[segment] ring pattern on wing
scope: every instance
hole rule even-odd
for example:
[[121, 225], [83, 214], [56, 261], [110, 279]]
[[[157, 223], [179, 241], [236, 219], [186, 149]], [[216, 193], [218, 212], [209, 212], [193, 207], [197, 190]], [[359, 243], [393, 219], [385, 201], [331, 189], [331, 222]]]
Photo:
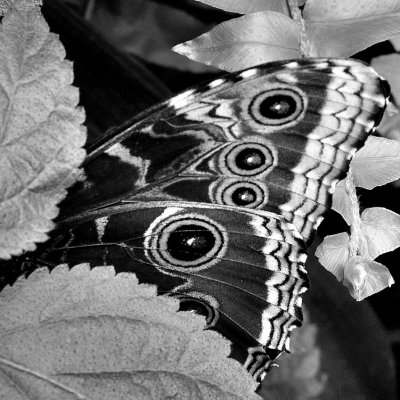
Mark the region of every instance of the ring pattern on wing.
[[226, 252], [228, 245], [228, 236], [226, 231], [221, 224], [202, 214], [183, 212], [172, 215], [166, 215], [162, 214], [151, 223], [145, 234], [144, 248], [149, 261], [159, 266], [160, 269], [169, 269], [184, 272], [188, 270], [197, 271], [209, 268], [220, 261]]
[[276, 125], [285, 126], [298, 119], [305, 109], [305, 100], [307, 97], [305, 93], [297, 89], [286, 87], [280, 87], [272, 90], [263, 91], [253, 98], [249, 105], [248, 113], [253, 117], [254, 121], [262, 125]]
[[209, 191], [209, 195], [214, 203], [257, 209], [261, 209], [265, 207], [268, 202], [268, 188], [260, 182], [255, 180], [251, 180], [231, 178], [224, 178], [215, 181], [210, 184]]
[[254, 142], [247, 140], [243, 142], [233, 142], [222, 151], [219, 155], [219, 170], [226, 172], [227, 176], [232, 175], [237, 176], [248, 177], [257, 176], [268, 173], [277, 163], [276, 154], [264, 143]]

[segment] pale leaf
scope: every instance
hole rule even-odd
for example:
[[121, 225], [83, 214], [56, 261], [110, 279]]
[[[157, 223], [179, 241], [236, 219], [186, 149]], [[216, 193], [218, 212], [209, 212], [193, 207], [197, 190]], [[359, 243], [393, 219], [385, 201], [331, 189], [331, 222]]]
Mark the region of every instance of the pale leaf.
[[348, 288], [351, 295], [354, 298], [358, 301], [360, 301], [394, 284], [394, 280], [389, 271], [385, 266], [379, 263], [372, 261], [360, 256], [356, 256], [347, 262], [344, 268], [344, 273], [343, 284]]
[[249, 14], [235, 19], [230, 20], [218, 25], [206, 33], [190, 41], [175, 46], [173, 50], [194, 60], [230, 71], [235, 71], [267, 62], [300, 57], [299, 46], [299, 27], [295, 22], [283, 14], [268, 11]]
[[400, 34], [400, 4], [398, 0], [385, 0], [381, 1], [371, 0], [362, 0], [362, 7], [359, 0], [350, 0], [345, 3], [329, 0], [308, 0], [305, 5], [303, 14], [306, 24], [306, 28], [312, 45], [319, 57], [348, 57], [372, 45]]
[[363, 148], [357, 152], [351, 162], [351, 164], [355, 186], [369, 189], [389, 183], [400, 178], [400, 142], [384, 138], [369, 136]]
[[365, 209], [361, 215], [362, 225], [361, 227], [366, 241], [366, 249], [368, 256], [374, 259], [380, 255], [394, 250], [400, 246], [400, 215], [385, 208], [374, 207]]
[[[0, 17], [6, 14], [9, 8], [11, 7], [15, 0], [0, 0]], [[26, 0], [33, 4], [39, 6], [41, 6], [43, 1], [44, 0]]]
[[219, 8], [229, 12], [244, 14], [252, 13], [260, 11], [270, 11], [279, 12], [286, 15], [290, 15], [286, 1], [278, 0], [245, 0], [247, 1], [239, 0], [195, 0], [200, 2], [216, 8]]
[[13, 2], [13, 0], [0, 0], [0, 16], [1, 16], [5, 15], [7, 11], [11, 6]]
[[371, 66], [390, 83], [391, 93], [397, 101], [400, 101], [400, 54], [389, 54], [376, 57], [371, 60]]
[[315, 254], [318, 258], [321, 265], [330, 272], [340, 281], [343, 279], [344, 264], [348, 261], [349, 257], [349, 248], [350, 238], [347, 233], [342, 232], [338, 234], [326, 236], [323, 241], [316, 250]]
[[155, 286], [139, 285], [134, 274], [122, 273], [116, 276], [113, 267], [98, 267], [92, 270], [86, 265], [78, 265], [70, 271], [67, 266], [58, 266], [50, 273], [45, 269], [36, 270], [28, 279], [20, 278], [14, 286], [4, 288], [0, 296], [0, 398], [20, 399], [20, 393], [24, 393], [24, 398], [113, 400], [204, 399], [260, 399], [254, 392], [256, 384], [236, 360], [227, 358], [230, 348], [230, 343], [215, 331], [203, 331], [204, 318], [187, 312], [178, 312], [179, 300], [157, 296]]
[[346, 191], [345, 187], [344, 180], [342, 180], [335, 186], [335, 190], [332, 197], [332, 209], [337, 212], [341, 215], [348, 225], [351, 225], [352, 221], [352, 216], [350, 199]]
[[398, 36], [397, 36], [391, 39], [390, 41], [395, 49], [396, 51], [400, 51], [400, 35]]
[[86, 140], [86, 131], [81, 124], [84, 120], [84, 112], [77, 107], [79, 96], [78, 89], [71, 86], [73, 79], [72, 63], [64, 59], [65, 51], [57, 35], [51, 33], [38, 8], [30, 1], [17, 0], [3, 19], [0, 34], [0, 222], [0, 258], [9, 258], [26, 250], [34, 250], [37, 242], [44, 242], [47, 238], [47, 232], [53, 228], [52, 220], [58, 215], [57, 205], [66, 195], [66, 188], [75, 182], [79, 173], [78, 167], [86, 154], [81, 148]]
[[389, 115], [389, 114], [386, 109], [382, 122], [379, 126], [379, 134], [384, 137], [388, 139], [400, 141], [400, 113], [398, 113], [394, 115]]
[[317, 339], [318, 329], [316, 324], [310, 322], [307, 310], [303, 306], [304, 318], [304, 322], [302, 328], [293, 332], [291, 343], [291, 354], [282, 354], [278, 360], [279, 368], [274, 368], [263, 383], [260, 394], [266, 399], [276, 400], [287, 399], [293, 400], [310, 399], [314, 398], [322, 393], [325, 387], [326, 377], [321, 371], [321, 351], [317, 344]]

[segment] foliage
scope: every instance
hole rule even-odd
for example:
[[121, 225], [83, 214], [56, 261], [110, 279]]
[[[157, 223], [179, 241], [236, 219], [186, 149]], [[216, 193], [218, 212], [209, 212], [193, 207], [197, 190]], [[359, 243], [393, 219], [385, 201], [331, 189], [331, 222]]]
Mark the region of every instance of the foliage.
[[[249, 381], [237, 363], [226, 358], [230, 345], [214, 332], [201, 332], [203, 323], [200, 317], [176, 312], [178, 303], [173, 300], [156, 298], [154, 288], [139, 285], [132, 274], [114, 276], [112, 268], [99, 268], [90, 272], [87, 266], [79, 266], [70, 270], [62, 266], [49, 273], [38, 269], [28, 280], [20, 279], [15, 286], [6, 288], [0, 295], [0, 397], [17, 399], [21, 389], [35, 397], [46, 396], [56, 398], [145, 398], [180, 398], [185, 395], [191, 398], [254, 398], [254, 382]], [[44, 241], [58, 212], [56, 204], [65, 196], [66, 188], [79, 178], [78, 167], [84, 157], [85, 129], [81, 126], [85, 114], [77, 107], [78, 91], [70, 85], [73, 79], [71, 64], [64, 60], [64, 51], [56, 36], [50, 33], [33, 0], [16, 0], [12, 9], [10, 0], [2, 0], [0, 4], [0, 15], [5, 13], [0, 32], [0, 117], [2, 129], [0, 148], [0, 166], [3, 172], [0, 179], [0, 244], [0, 257], [5, 258], [35, 248], [35, 243]], [[207, 4], [246, 15], [222, 24], [196, 39], [177, 46], [176, 50], [197, 60], [232, 71], [268, 61], [305, 56], [347, 56], [377, 42], [400, 35], [400, 7], [397, 0], [367, 0], [361, 9], [358, 0], [346, 1], [345, 7], [334, 0], [302, 1], [297, 4], [304, 6], [301, 20], [293, 5], [295, 1], [268, 0], [202, 0]], [[360, 300], [394, 282], [386, 267], [372, 260], [383, 253], [400, 246], [400, 216], [382, 208], [366, 209], [360, 217], [350, 180], [338, 184], [333, 207], [342, 214], [352, 229], [351, 236], [343, 233], [326, 238], [317, 252], [322, 264], [348, 286], [352, 295]], [[388, 139], [370, 138], [365, 148], [352, 160], [352, 176], [356, 185], [371, 188], [399, 178], [399, 145]], [[310, 379], [313, 391], [300, 394], [306, 398], [321, 392], [323, 384], [318, 378], [318, 348], [309, 343], [306, 356], [295, 359], [298, 381]], [[392, 83], [395, 99], [399, 99], [398, 56], [374, 60], [376, 69]], [[386, 133], [400, 128], [398, 116], [386, 118]], [[277, 379], [293, 381], [293, 376], [282, 374]], [[307, 330], [303, 339], [316, 334]]]
[[92, 269], [87, 265], [82, 264], [70, 269], [66, 266], [59, 266], [49, 273], [47, 269], [38, 269], [28, 279], [22, 278], [12, 287], [6, 287], [0, 294], [0, 398], [15, 399], [26, 398], [89, 399], [135, 399], [139, 400], [184, 399], [254, 399], [261, 399], [254, 392], [256, 384], [237, 361], [227, 358], [231, 344], [219, 334], [213, 331], [203, 331], [204, 318], [189, 312], [178, 312], [179, 300], [157, 296], [155, 286], [139, 285], [134, 274], [126, 273], [115, 275], [113, 267], [101, 267]]
[[0, 34], [0, 167], [2, 172], [0, 176], [0, 214], [2, 218], [0, 229], [0, 257], [5, 259], [36, 248], [35, 243], [47, 240], [47, 233], [55, 227], [52, 221], [58, 214], [57, 204], [66, 196], [66, 189], [75, 182], [79, 173], [78, 168], [85, 156], [85, 152], [82, 148], [86, 138], [86, 129], [81, 125], [84, 120], [84, 111], [78, 108], [79, 94], [78, 89], [71, 86], [73, 78], [72, 63], [64, 59], [65, 51], [57, 36], [51, 33], [38, 8], [32, 2], [16, 1], [13, 7], [3, 19]]
[[347, 57], [372, 45], [400, 34], [400, 3], [396, 0], [363, 0], [363, 7], [360, 7], [359, 0], [341, 2], [330, 0], [307, 0], [302, 13], [304, 27], [296, 21], [296, 11], [294, 6], [291, 10], [285, 5], [295, 1], [256, 1], [244, 2], [240, 0], [210, 0], [204, 1], [198, 0], [215, 7], [244, 14], [244, 16], [225, 22], [193, 40], [175, 46], [174, 50], [192, 59], [230, 71], [234, 71], [266, 62], [290, 58], [298, 58], [301, 54], [301, 40], [304, 33], [309, 43], [309, 56], [320, 57]]

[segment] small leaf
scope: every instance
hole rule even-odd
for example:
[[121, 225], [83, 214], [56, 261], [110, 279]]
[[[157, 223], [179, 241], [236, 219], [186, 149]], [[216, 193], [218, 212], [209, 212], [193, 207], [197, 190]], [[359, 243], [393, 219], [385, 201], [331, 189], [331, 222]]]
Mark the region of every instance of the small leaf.
[[350, 200], [345, 188], [344, 179], [336, 185], [335, 190], [333, 194], [332, 201], [332, 209], [337, 212], [341, 215], [348, 225], [351, 225], [352, 221], [351, 205]]
[[300, 57], [299, 46], [299, 27], [293, 20], [279, 13], [273, 12], [257, 12], [224, 22], [218, 25], [208, 32], [190, 41], [175, 46], [173, 50], [192, 59], [230, 71], [235, 71], [267, 62]]
[[400, 101], [400, 73], [399, 75], [400, 67], [400, 54], [390, 54], [373, 58], [371, 61], [371, 66], [390, 83], [391, 93], [397, 101]]
[[239, 0], [195, 0], [213, 7], [222, 9], [229, 12], [244, 14], [252, 13], [260, 11], [270, 11], [279, 12], [286, 15], [290, 15], [286, 1], [278, 0], [245, 0], [247, 1]]
[[347, 261], [348, 261], [350, 252], [349, 250], [350, 236], [346, 233], [343, 232], [338, 234], [326, 236], [323, 241], [316, 250], [315, 254], [318, 258], [321, 265], [330, 272], [341, 282], [343, 278], [344, 266]]
[[305, 5], [303, 15], [310, 40], [319, 57], [348, 57], [372, 45], [400, 34], [400, 3], [396, 0], [385, 0], [381, 1], [371, 0], [363, 0], [361, 8], [359, 0], [348, 0], [345, 4], [337, 1], [327, 0], [308, 0]]
[[366, 242], [366, 249], [368, 256], [374, 259], [380, 255], [394, 250], [400, 246], [400, 215], [385, 208], [375, 207], [365, 209], [361, 215], [362, 225], [362, 229]]
[[32, 1], [17, 0], [3, 19], [0, 34], [0, 219], [0, 258], [8, 259], [13, 255], [21, 254], [25, 250], [34, 250], [37, 242], [44, 242], [47, 238], [47, 232], [53, 228], [52, 220], [58, 215], [57, 205], [66, 195], [66, 188], [75, 182], [79, 174], [78, 167], [86, 154], [82, 147], [86, 139], [86, 131], [81, 125], [84, 119], [84, 112], [77, 108], [79, 93], [77, 89], [71, 86], [73, 78], [72, 63], [64, 60], [65, 51], [56, 34], [49, 33], [48, 26], [40, 13], [40, 9], [34, 5]]
[[114, 400], [190, 399], [262, 399], [253, 392], [257, 385], [238, 362], [227, 357], [230, 350], [230, 343], [215, 331], [203, 331], [205, 321], [203, 317], [187, 312], [178, 312], [179, 300], [157, 296], [155, 286], [139, 285], [134, 274], [122, 273], [116, 276], [113, 267], [98, 267], [91, 270], [88, 265], [80, 265], [69, 270], [67, 266], [58, 266], [49, 274], [47, 269], [38, 269], [27, 279], [21, 278], [11, 287], [5, 287], [0, 296], [0, 398], [15, 399], [26, 398]]
[[400, 178], [400, 142], [384, 138], [370, 136], [367, 140], [363, 148], [357, 152], [351, 162], [354, 180], [356, 186], [369, 189], [389, 183]]
[[379, 126], [379, 134], [384, 137], [388, 139], [400, 141], [400, 113], [395, 114], [390, 116], [387, 110], [386, 109], [383, 120]]
[[400, 51], [400, 35], [395, 37], [391, 39], [390, 40], [390, 41], [397, 52]]
[[356, 256], [347, 262], [344, 268], [344, 273], [343, 284], [348, 288], [351, 295], [354, 298], [358, 301], [360, 301], [394, 284], [394, 280], [389, 271], [385, 266], [379, 263], [372, 261], [360, 256]]

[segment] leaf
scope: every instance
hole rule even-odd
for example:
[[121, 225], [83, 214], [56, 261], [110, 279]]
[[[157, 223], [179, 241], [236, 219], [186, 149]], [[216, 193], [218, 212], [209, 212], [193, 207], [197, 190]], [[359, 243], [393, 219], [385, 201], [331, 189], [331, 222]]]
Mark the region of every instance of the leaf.
[[[15, 0], [0, 0], [0, 17], [5, 15], [10, 7], [11, 7]], [[41, 6], [43, 1], [44, 0], [30, 0], [30, 4], [31, 3], [37, 6]]]
[[337, 212], [341, 215], [348, 225], [351, 225], [352, 221], [351, 205], [350, 200], [345, 188], [344, 180], [341, 180], [336, 186], [333, 193], [332, 202], [332, 209]]
[[385, 266], [379, 263], [372, 261], [360, 256], [356, 256], [347, 262], [344, 268], [344, 273], [343, 284], [348, 288], [351, 295], [354, 298], [358, 301], [360, 301], [394, 284], [394, 280], [389, 271]]
[[226, 11], [231, 12], [243, 14], [252, 13], [260, 11], [270, 11], [279, 12], [286, 15], [290, 15], [286, 1], [278, 0], [246, 0], [245, 2], [242, 0], [195, 0], [213, 7], [222, 9]]
[[88, 265], [81, 264], [69, 270], [67, 266], [58, 266], [49, 274], [47, 269], [36, 270], [28, 279], [19, 279], [13, 287], [6, 287], [0, 295], [0, 398], [20, 399], [19, 393], [24, 393], [24, 398], [79, 399], [147, 400], [155, 399], [261, 399], [252, 392], [257, 385], [237, 361], [227, 358], [230, 350], [230, 343], [215, 331], [203, 331], [205, 322], [203, 317], [187, 312], [178, 312], [179, 300], [157, 296], [155, 286], [139, 285], [134, 274], [122, 273], [116, 276], [113, 267], [97, 267], [91, 271]]
[[397, 101], [400, 101], [400, 73], [399, 75], [400, 67], [400, 54], [393, 53], [395, 54], [384, 55], [376, 57], [371, 60], [371, 66], [390, 83], [391, 93]]
[[308, 0], [305, 5], [303, 14], [307, 31], [311, 42], [319, 57], [348, 57], [374, 44], [391, 38], [400, 34], [400, 4], [398, 0], [385, 0], [381, 1], [371, 0], [363, 0], [361, 7], [359, 0], [349, 0], [344, 3], [331, 0]]
[[394, 250], [400, 246], [400, 215], [385, 208], [376, 207], [364, 209], [361, 216], [362, 224], [361, 228], [366, 240], [366, 245], [365, 254], [374, 259], [380, 255]]
[[64, 60], [65, 51], [57, 36], [51, 33], [38, 8], [30, 1], [17, 0], [3, 19], [0, 34], [0, 218], [0, 258], [8, 259], [13, 255], [21, 254], [25, 250], [34, 250], [37, 242], [44, 242], [47, 238], [47, 233], [54, 225], [51, 220], [57, 216], [58, 212], [57, 204], [66, 196], [66, 188], [75, 182], [79, 173], [78, 167], [86, 154], [82, 148], [86, 138], [86, 130], [81, 125], [84, 119], [84, 112], [76, 107], [79, 100], [79, 91], [71, 85], [73, 78], [72, 63]]
[[230, 20], [218, 25], [206, 33], [190, 41], [175, 46], [173, 50], [194, 60], [230, 71], [235, 71], [267, 62], [300, 57], [299, 46], [299, 28], [294, 21], [280, 13], [266, 11], [254, 13]]
[[390, 42], [391, 42], [393, 46], [396, 51], [400, 51], [400, 35], [398, 36], [397, 36], [391, 39]]
[[338, 234], [326, 236], [321, 244], [317, 248], [315, 254], [318, 258], [321, 265], [330, 272], [341, 282], [343, 278], [344, 268], [345, 263], [348, 261], [350, 252], [349, 250], [350, 236], [346, 233], [343, 232]]
[[270, 400], [276, 400], [287, 399], [294, 400], [311, 399], [321, 395], [325, 388], [326, 376], [321, 371], [321, 351], [317, 343], [318, 326], [310, 321], [307, 310], [303, 306], [304, 318], [304, 322], [302, 328], [293, 332], [291, 343], [291, 354], [282, 354], [279, 360], [279, 368], [274, 369], [268, 376], [262, 384], [261, 393], [264, 398]]
[[369, 189], [389, 183], [400, 178], [400, 142], [384, 138], [369, 136], [365, 145], [355, 155], [351, 162], [355, 186], [361, 187]]
[[380, 125], [379, 126], [379, 134], [384, 137], [388, 139], [400, 141], [400, 113], [395, 114], [390, 116], [386, 110], [384, 116], [384, 117]]

